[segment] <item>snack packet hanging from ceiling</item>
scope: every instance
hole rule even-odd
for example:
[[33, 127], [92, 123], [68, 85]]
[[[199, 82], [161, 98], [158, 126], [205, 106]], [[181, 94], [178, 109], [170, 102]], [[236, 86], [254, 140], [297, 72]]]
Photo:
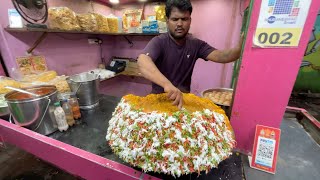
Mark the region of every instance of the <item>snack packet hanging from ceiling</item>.
[[16, 60], [17, 63], [20, 71], [23, 75], [25, 75], [39, 73], [47, 71], [47, 64], [44, 56], [23, 56], [21, 57], [17, 57]]

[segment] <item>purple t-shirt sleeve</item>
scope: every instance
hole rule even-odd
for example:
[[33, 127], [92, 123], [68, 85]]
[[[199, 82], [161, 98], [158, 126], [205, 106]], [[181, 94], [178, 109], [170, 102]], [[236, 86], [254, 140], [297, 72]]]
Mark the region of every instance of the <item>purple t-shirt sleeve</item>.
[[199, 46], [198, 57], [203, 59], [207, 61], [209, 60], [207, 58], [209, 54], [215, 50], [217, 49], [211, 46], [207, 43], [201, 40], [199, 40]]
[[160, 57], [161, 53], [161, 42], [159, 38], [160, 37], [155, 37], [150, 41], [149, 42], [142, 52], [142, 54], [144, 54], [150, 57], [154, 62]]

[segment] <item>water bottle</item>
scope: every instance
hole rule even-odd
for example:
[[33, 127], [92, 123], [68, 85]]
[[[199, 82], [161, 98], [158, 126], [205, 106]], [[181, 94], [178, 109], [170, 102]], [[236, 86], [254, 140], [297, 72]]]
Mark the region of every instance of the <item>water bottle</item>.
[[69, 127], [67, 123], [65, 113], [63, 109], [61, 107], [59, 102], [55, 102], [57, 103], [54, 103], [55, 108], [54, 113], [55, 119], [57, 123], [59, 131], [66, 131], [68, 128]]
[[77, 120], [81, 118], [81, 114], [79, 104], [77, 99], [75, 95], [71, 95], [70, 100], [69, 98], [69, 103], [71, 107], [74, 119]]
[[71, 106], [70, 105], [68, 102], [69, 101], [65, 99], [64, 98], [62, 107], [65, 113], [66, 119], [69, 126], [73, 126], [75, 123], [75, 122]]

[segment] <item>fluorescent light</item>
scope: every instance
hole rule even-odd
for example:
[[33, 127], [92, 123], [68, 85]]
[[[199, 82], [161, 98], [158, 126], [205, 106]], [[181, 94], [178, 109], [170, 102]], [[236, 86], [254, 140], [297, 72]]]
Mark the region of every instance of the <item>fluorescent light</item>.
[[146, 2], [148, 0], [137, 0], [140, 2]]
[[110, 3], [115, 4], [119, 4], [119, 0], [109, 0]]

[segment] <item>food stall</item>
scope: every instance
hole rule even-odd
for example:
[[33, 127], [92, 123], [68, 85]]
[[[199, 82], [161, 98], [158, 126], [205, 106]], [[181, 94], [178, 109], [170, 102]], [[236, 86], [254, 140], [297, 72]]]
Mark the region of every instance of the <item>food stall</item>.
[[[274, 127], [279, 127], [300, 65], [303, 54], [308, 42], [308, 38], [313, 26], [319, 6], [319, 1], [313, 1], [303, 29], [299, 46], [292, 48], [281, 48], [269, 49], [253, 47], [253, 43], [262, 1], [251, 1], [248, 23], [245, 33], [246, 40], [244, 44], [239, 71], [236, 80], [230, 112], [230, 121], [235, 133], [237, 143], [236, 150], [249, 155], [252, 150], [255, 126], [259, 124]], [[131, 166], [115, 155], [107, 143], [105, 138], [109, 123], [117, 106], [122, 98], [108, 95], [99, 95], [99, 105], [91, 108], [91, 104], [81, 111], [81, 122], [65, 132], [56, 131], [47, 135], [43, 135], [38, 132], [16, 125], [4, 120], [0, 120], [0, 146], [5, 147], [6, 143], [13, 144], [70, 173], [86, 179], [154, 179], [162, 178], [166, 179], [169, 177], [153, 173], [146, 173], [137, 168]], [[83, 56], [94, 59], [93, 62], [88, 62], [85, 69], [82, 64], [77, 63], [76, 58], [70, 59], [72, 66], [68, 66], [61, 61], [57, 62], [47, 60], [48, 66], [61, 68], [59, 73], [70, 75], [86, 70], [95, 67], [104, 61], [100, 53], [93, 54], [91, 47], [83, 47], [79, 45], [73, 47], [69, 53], [74, 53], [74, 48], [79, 47], [79, 52], [75, 57]], [[25, 33], [30, 33], [34, 35], [39, 31], [32, 28], [8, 28], [4, 29], [2, 24], [1, 29], [1, 37], [7, 41], [1, 43], [1, 49], [7, 49], [7, 54], [3, 54], [8, 68], [16, 62], [11, 62], [14, 53], [9, 49], [16, 45], [14, 41]], [[80, 33], [80, 38], [73, 35], [66, 37], [60, 34], [68, 30], [47, 29], [41, 32], [39, 43], [35, 43], [33, 48], [28, 49], [32, 52], [42, 41], [55, 41], [55, 37], [46, 37], [48, 33], [58, 34], [65, 39], [76, 38], [80, 41], [84, 34], [90, 33], [85, 29], [88, 25], [82, 27], [74, 25], [74, 29], [68, 29], [69, 33]], [[139, 28], [123, 28], [129, 31], [119, 35], [124, 36], [126, 40], [112, 47], [123, 47], [123, 43], [134, 43], [126, 36], [133, 36], [136, 41]], [[55, 52], [54, 58], [64, 57], [56, 51], [60, 49], [52, 51], [52, 45], [44, 44], [42, 51]], [[200, 86], [204, 89], [210, 89], [199, 82], [193, 85], [195, 95], [200, 93]], [[110, 36], [118, 34], [119, 29], [108, 26], [109, 30], [106, 34]], [[21, 48], [32, 46], [30, 39], [24, 37], [21, 41], [26, 41]], [[223, 76], [226, 77], [231, 66], [224, 66]], [[117, 26], [113, 16], [106, 20], [110, 24]], [[121, 82], [113, 86], [114, 91], [120, 91]], [[87, 16], [81, 14], [79, 18], [86, 22]], [[238, 4], [234, 3], [231, 7], [239, 11]], [[64, 78], [58, 85], [64, 84], [68, 80]], [[119, 36], [109, 38], [112, 40], [119, 40]], [[67, 9], [63, 8], [65, 13], [73, 14]], [[66, 44], [59, 43], [60, 47], [65, 48]], [[56, 75], [47, 82], [60, 77]], [[99, 34], [104, 32], [91, 32], [91, 34]], [[96, 3], [93, 7], [104, 6]], [[14, 77], [14, 71], [10, 71], [10, 75]], [[230, 164], [238, 164], [231, 160]], [[231, 46], [231, 41], [225, 47]], [[224, 80], [221, 84], [228, 84]], [[95, 25], [89, 22], [90, 27]], [[106, 48], [110, 45], [102, 45]], [[85, 37], [85, 42], [89, 38]], [[196, 72], [201, 71], [196, 68]], [[194, 32], [199, 31], [195, 28]], [[67, 66], [62, 68], [59, 66]]]

